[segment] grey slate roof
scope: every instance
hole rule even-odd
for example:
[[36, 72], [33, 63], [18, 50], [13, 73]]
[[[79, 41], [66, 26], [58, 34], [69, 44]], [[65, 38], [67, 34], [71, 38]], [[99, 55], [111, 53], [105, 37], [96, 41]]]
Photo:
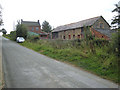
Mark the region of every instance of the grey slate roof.
[[25, 21], [21, 20], [21, 24], [23, 24], [27, 26], [40, 26], [39, 20], [38, 22], [29, 21]]
[[65, 30], [73, 29], [82, 27], [86, 26], [90, 26], [94, 24], [100, 17], [101, 17], [103, 16], [99, 16], [97, 17], [96, 17], [84, 20], [78, 22], [65, 25], [61, 26], [59, 26], [52, 31], [53, 32], [57, 32]]
[[94, 29], [99, 32], [100, 32], [100, 33], [105, 35], [109, 37], [111, 37], [113, 32], [114, 33], [117, 31], [103, 29]]

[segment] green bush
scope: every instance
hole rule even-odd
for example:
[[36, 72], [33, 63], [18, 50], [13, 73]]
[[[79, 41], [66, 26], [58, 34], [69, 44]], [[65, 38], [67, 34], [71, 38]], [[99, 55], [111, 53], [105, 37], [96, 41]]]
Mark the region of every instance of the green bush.
[[16, 31], [11, 31], [9, 35], [8, 33], [8, 38], [9, 36], [11, 40], [16, 41]]
[[110, 51], [115, 53], [119, 58], [120, 56], [120, 29], [118, 29], [118, 32], [117, 32], [112, 35], [111, 45], [110, 49], [112, 49]]
[[26, 26], [22, 24], [21, 24], [18, 22], [16, 29], [16, 37], [24, 37], [26, 39], [27, 38], [27, 34], [28, 30]]
[[32, 42], [36, 42], [41, 38], [38, 36], [30, 36], [26, 38], [28, 39], [28, 40]]

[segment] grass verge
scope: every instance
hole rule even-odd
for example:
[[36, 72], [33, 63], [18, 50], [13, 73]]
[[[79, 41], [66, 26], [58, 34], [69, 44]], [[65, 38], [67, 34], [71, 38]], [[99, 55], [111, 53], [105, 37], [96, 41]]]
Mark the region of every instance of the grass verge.
[[101, 76], [103, 78], [108, 79], [115, 82], [116, 83], [120, 83], [118, 76], [119, 75], [118, 72], [118, 65], [116, 65], [118, 59], [112, 52], [111, 54], [107, 53], [105, 49], [107, 49], [107, 47], [103, 47], [103, 48], [96, 47], [96, 52], [95, 54], [91, 53], [90, 49], [86, 45], [85, 49], [84, 47], [79, 47], [75, 46], [73, 47], [72, 48], [71, 43], [58, 41], [40, 40], [36, 42], [26, 41], [24, 43], [20, 43], [20, 45], [24, 46], [33, 50], [40, 53], [55, 59], [61, 61], [69, 63], [74, 65], [78, 67], [80, 67], [97, 75]]

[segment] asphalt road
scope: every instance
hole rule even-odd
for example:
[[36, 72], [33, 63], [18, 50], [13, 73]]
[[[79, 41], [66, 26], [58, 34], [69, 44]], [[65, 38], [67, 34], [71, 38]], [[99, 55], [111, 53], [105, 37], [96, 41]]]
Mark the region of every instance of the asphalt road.
[[16, 43], [11, 41], [4, 38], [2, 40], [2, 56], [4, 72], [5, 82], [7, 88], [118, 88], [118, 85], [111, 82], [107, 80], [105, 80], [95, 75], [91, 74], [87, 72], [72, 66], [55, 60], [40, 54], [24, 47], [19, 45]]

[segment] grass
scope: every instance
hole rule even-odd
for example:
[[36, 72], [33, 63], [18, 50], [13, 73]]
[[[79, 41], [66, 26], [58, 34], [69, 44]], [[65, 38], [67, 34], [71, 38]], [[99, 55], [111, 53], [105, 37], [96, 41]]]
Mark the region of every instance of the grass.
[[117, 63], [118, 58], [116, 57], [114, 53], [108, 53], [107, 50], [109, 48], [105, 47], [95, 47], [95, 54], [91, 52], [91, 49], [87, 46], [82, 47], [82, 45], [78, 45], [78, 43], [76, 42], [69, 41], [53, 40], [40, 40], [36, 42], [33, 42], [29, 40], [23, 43], [19, 43], [22, 45], [35, 51], [50, 57], [55, 59], [58, 60], [66, 62], [74, 65], [78, 67], [80, 67], [95, 74], [107, 79], [111, 80], [117, 83], [119, 83], [118, 78], [118, 67]]

